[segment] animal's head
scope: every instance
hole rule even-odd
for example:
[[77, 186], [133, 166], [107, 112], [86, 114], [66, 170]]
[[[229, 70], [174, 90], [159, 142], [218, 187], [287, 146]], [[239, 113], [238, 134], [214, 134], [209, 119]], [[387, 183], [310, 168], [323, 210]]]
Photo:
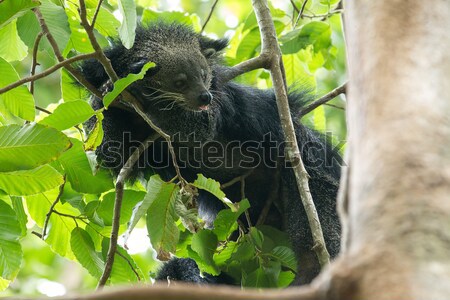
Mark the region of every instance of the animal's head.
[[[210, 89], [213, 77], [212, 72], [212, 67], [220, 57], [220, 53], [227, 45], [227, 40], [222, 39], [214, 40], [200, 35], [185, 25], [177, 24], [156, 23], [150, 25], [146, 28], [139, 28], [136, 33], [135, 45], [129, 50], [120, 45], [114, 46], [106, 52], [118, 74], [123, 77], [130, 73], [138, 73], [147, 62], [152, 61], [157, 65], [149, 70], [144, 79], [134, 84], [131, 90], [145, 105], [157, 104], [161, 106], [170, 108], [177, 105], [189, 110], [198, 111], [207, 109], [212, 100]], [[92, 64], [83, 64], [83, 72], [88, 76], [93, 73], [85, 69], [93, 69]], [[108, 77], [98, 80], [98, 70], [93, 79], [97, 85], [103, 84]]]

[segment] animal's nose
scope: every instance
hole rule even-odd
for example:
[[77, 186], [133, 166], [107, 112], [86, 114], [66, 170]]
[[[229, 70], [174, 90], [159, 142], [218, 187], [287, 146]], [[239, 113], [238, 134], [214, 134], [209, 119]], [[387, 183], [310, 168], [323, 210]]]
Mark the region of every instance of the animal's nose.
[[212, 96], [210, 92], [209, 91], [205, 91], [201, 93], [198, 98], [199, 102], [200, 102], [205, 105], [210, 104], [212, 100]]

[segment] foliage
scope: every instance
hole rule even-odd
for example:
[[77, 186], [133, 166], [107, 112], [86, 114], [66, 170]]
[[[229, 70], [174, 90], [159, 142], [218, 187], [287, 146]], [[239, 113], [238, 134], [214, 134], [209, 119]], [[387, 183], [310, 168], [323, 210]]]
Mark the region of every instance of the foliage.
[[[0, 245], [0, 290], [24, 294], [26, 287], [37, 286], [41, 277], [55, 282], [70, 259], [80, 265], [87, 271], [78, 271], [80, 284], [71, 288], [92, 287], [102, 274], [108, 249], [115, 196], [113, 178], [108, 172], [97, 168], [93, 151], [102, 141], [102, 110], [94, 111], [87, 102], [87, 92], [64, 70], [35, 82], [33, 94], [25, 84], [0, 94]], [[110, 283], [114, 284], [149, 280], [159, 266], [152, 253], [163, 261], [173, 255], [194, 258], [202, 272], [217, 275], [224, 270], [245, 287], [286, 287], [295, 277], [296, 265], [294, 254], [284, 234], [266, 226], [251, 227], [248, 233], [238, 225], [249, 205], [247, 198], [238, 203], [231, 203], [220, 189], [220, 184], [199, 174], [198, 179], [189, 187], [209, 191], [228, 206], [218, 214], [213, 229], [204, 227], [204, 222], [198, 218], [194, 202], [177, 183], [163, 181], [156, 175], [126, 187], [120, 222], [123, 241], [116, 256]], [[31, 9], [38, 7], [64, 59], [94, 51], [80, 22], [79, 1], [49, 0], [5, 0], [0, 2], [0, 89], [24, 77], [33, 63], [33, 51], [36, 47], [39, 72], [56, 64], [52, 46], [45, 37], [39, 38], [39, 21]], [[342, 82], [344, 54], [339, 17], [333, 14], [338, 1], [307, 1], [303, 17], [299, 19], [291, 4], [271, 9], [282, 49], [288, 83], [296, 88], [308, 83], [322, 93]], [[147, 0], [110, 0], [103, 3], [96, 18], [95, 33], [100, 46], [107, 46], [109, 38], [117, 34], [126, 48], [132, 47], [137, 18], [145, 23], [156, 18], [187, 23], [200, 30], [213, 1], [181, 1], [179, 8], [184, 12], [172, 11], [165, 1]], [[261, 45], [256, 17], [246, 1], [220, 1], [204, 33], [212, 36], [225, 34], [230, 37], [230, 45], [225, 54], [225, 62], [235, 64], [258, 55]], [[323, 131], [332, 128], [341, 140], [346, 134], [342, 126], [343, 112], [331, 107], [321, 107], [306, 117], [304, 121]], [[145, 223], [153, 247], [139, 255], [127, 251], [133, 235]], [[106, 107], [131, 83], [142, 78], [151, 64], [147, 64], [139, 74], [133, 74], [116, 82], [113, 91], [105, 96]], [[243, 75], [235, 80], [265, 88], [271, 85], [267, 71], [258, 70]], [[85, 0], [89, 23], [96, 13], [98, 0]], [[98, 121], [87, 137], [82, 129], [82, 123], [95, 115]], [[294, 1], [298, 9], [304, 1]], [[342, 100], [336, 99], [334, 104], [342, 106]], [[139, 241], [150, 246], [148, 240]], [[36, 113], [35, 105], [42, 112]], [[39, 234], [46, 245], [39, 241]]]

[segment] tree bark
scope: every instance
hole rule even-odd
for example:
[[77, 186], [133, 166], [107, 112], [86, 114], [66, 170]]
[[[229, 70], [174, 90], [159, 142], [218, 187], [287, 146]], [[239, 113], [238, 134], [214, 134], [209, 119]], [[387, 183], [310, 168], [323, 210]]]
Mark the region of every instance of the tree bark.
[[347, 202], [344, 206], [346, 223], [346, 251], [333, 267], [335, 282], [344, 277], [346, 292], [337, 292], [349, 299], [448, 299], [450, 295], [450, 58], [450, 1], [441, 0], [421, 1], [382, 0], [372, 1], [346, 1], [346, 19], [349, 80], [347, 120], [349, 131], [348, 146], [350, 153], [347, 193]]

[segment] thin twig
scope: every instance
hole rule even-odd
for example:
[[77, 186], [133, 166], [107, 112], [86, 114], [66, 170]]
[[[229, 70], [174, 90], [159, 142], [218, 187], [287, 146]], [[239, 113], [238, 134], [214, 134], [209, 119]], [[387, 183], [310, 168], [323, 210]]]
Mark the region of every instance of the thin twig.
[[317, 100], [301, 109], [300, 114], [300, 116], [304, 116], [318, 107], [324, 104], [333, 99], [339, 95], [346, 92], [347, 83], [344, 83], [344, 84], [340, 86], [323, 96]]
[[133, 272], [136, 276], [139, 282], [140, 280], [141, 282], [141, 278], [139, 274], [129, 259], [119, 251], [116, 252], [118, 256], [122, 257], [127, 263]]
[[338, 14], [340, 14], [344, 12], [344, 10], [342, 9], [336, 9], [331, 11], [326, 14], [321, 14], [317, 15], [313, 14], [311, 15], [307, 14], [303, 14], [303, 17], [311, 19], [320, 18], [318, 19], [324, 20], [328, 18], [333, 15]]
[[59, 192], [56, 199], [55, 200], [52, 204], [49, 211], [48, 212], [44, 221], [44, 224], [42, 234], [42, 239], [45, 239], [47, 231], [48, 224], [51, 216], [54, 211], [54, 208], [59, 201], [61, 197], [64, 190], [64, 187], [66, 182], [66, 178], [64, 176], [64, 180], [59, 189]]
[[117, 81], [119, 78], [112, 66], [111, 62], [107, 56], [105, 55], [94, 34], [93, 28], [92, 28], [87, 19], [87, 14], [85, 2], [84, 0], [79, 0], [80, 7], [79, 8], [79, 13], [81, 21], [81, 24], [85, 29], [91, 44], [93, 48], [97, 54], [97, 58], [102, 64], [106, 72], [113, 82]]
[[88, 217], [80, 215], [79, 216], [67, 214], [66, 213], [62, 213], [58, 211], [55, 209], [53, 209], [53, 213], [54, 213], [60, 216], [71, 218], [73, 219], [84, 220], [88, 219]]
[[91, 28], [94, 28], [95, 26], [96, 21], [101, 8], [101, 7], [103, 0], [99, 0], [99, 3], [97, 5], [96, 10], [92, 19], [91, 24]]
[[124, 184], [132, 171], [134, 166], [139, 159], [139, 158], [145, 151], [160, 135], [153, 133], [136, 149], [128, 159], [125, 164], [121, 169], [117, 178], [115, 189], [116, 194], [113, 215], [110, 243], [105, 263], [105, 267], [96, 289], [101, 289], [105, 285], [111, 274], [113, 264], [115, 255], [117, 252], [117, 243], [120, 224], [120, 213], [122, 205]]
[[242, 175], [238, 176], [227, 182], [221, 185], [221, 189], [224, 189], [229, 187], [235, 184], [236, 183], [240, 182], [242, 179], [246, 179], [253, 171], [253, 168]]
[[290, 0], [291, 3], [294, 9], [297, 13], [301, 13], [300, 12], [299, 8], [298, 8], [293, 0]]
[[345, 107], [338, 106], [333, 104], [327, 103], [323, 104], [326, 106], [329, 106], [337, 109], [344, 110], [345, 110]]
[[40, 111], [50, 115], [51, 114], [53, 113], [49, 111], [36, 105], [35, 108], [36, 109]]
[[206, 20], [203, 25], [200, 33], [203, 33], [206, 27], [209, 22], [212, 15], [219, 0], [215, 0], [215, 1], [212, 6]]
[[37, 80], [45, 77], [60, 69], [60, 68], [69, 66], [71, 63], [82, 60], [95, 57], [97, 53], [90, 53], [88, 54], [83, 54], [79, 55], [63, 60], [42, 72], [38, 74], [31, 76], [23, 78], [11, 84], [0, 89], [0, 94], [2, 94], [8, 91], [24, 84], [28, 82], [33, 82]]
[[[30, 76], [34, 76], [35, 74], [36, 68], [38, 64], [37, 59], [38, 50], [39, 44], [44, 34], [42, 32], [39, 32], [35, 40], [32, 55], [32, 65], [31, 69]], [[31, 94], [34, 94], [34, 81], [31, 81], [30, 83], [30, 87], [29, 89]]]
[[[246, 198], [245, 189], [245, 177], [241, 177], [240, 181], [241, 187], [241, 201], [245, 199]], [[247, 208], [244, 213], [245, 215], [248, 226], [249, 229], [250, 227], [251, 229], [252, 225], [251, 219]]]
[[294, 24], [294, 28], [297, 27], [299, 21], [303, 16], [304, 11], [306, 7], [306, 5], [308, 1], [309, 0], [304, 0], [304, 1], [301, 8], [299, 12], [296, 20]]

